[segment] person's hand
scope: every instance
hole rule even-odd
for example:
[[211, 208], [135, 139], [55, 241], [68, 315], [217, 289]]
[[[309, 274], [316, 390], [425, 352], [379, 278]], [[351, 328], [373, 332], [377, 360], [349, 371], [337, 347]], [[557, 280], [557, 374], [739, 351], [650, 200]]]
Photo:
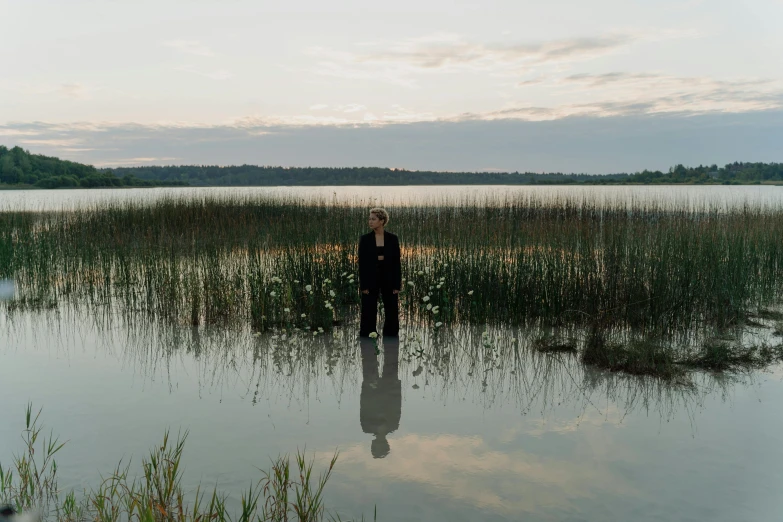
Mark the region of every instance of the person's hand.
[[394, 295], [399, 294], [400, 290], [394, 289], [393, 292]]
[[369, 294], [369, 289], [365, 289], [365, 290], [360, 291], [364, 294]]

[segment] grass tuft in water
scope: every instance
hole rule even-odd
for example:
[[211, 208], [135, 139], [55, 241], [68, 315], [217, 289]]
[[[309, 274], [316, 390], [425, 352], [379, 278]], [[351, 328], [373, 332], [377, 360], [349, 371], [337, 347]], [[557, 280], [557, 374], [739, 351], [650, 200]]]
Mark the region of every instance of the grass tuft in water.
[[552, 335], [543, 335], [533, 339], [531, 346], [535, 351], [543, 353], [564, 353], [577, 354], [577, 342], [573, 339], [562, 338]]
[[672, 349], [656, 339], [632, 339], [624, 343], [606, 340], [604, 333], [594, 329], [587, 338], [581, 360], [586, 364], [595, 366], [612, 371], [621, 371], [634, 375], [652, 375], [666, 379], [671, 379], [683, 375], [683, 369], [676, 365], [675, 356]]
[[43, 428], [39, 423], [41, 409], [34, 417], [29, 404], [26, 411], [26, 427], [22, 435], [26, 446], [22, 454], [14, 456], [11, 469], [0, 464], [0, 503], [10, 503], [19, 511], [41, 510], [44, 518], [64, 522], [113, 522], [121, 520], [145, 522], [270, 521], [313, 522], [340, 519], [324, 509], [324, 489], [337, 461], [338, 453], [334, 455], [325, 471], [316, 478], [313, 473], [314, 460], [307, 461], [303, 452], [298, 451], [292, 463], [288, 455], [278, 457], [259, 481], [250, 485], [240, 498], [241, 512], [231, 514], [227, 508], [228, 495], [219, 493], [216, 485], [207, 498], [199, 485], [190, 504], [181, 486], [182, 472], [182, 458], [188, 433], [180, 434], [174, 441], [166, 429], [162, 442], [151, 449], [148, 456], [142, 459], [141, 475], [135, 476], [130, 473], [130, 462], [123, 466], [122, 461], [95, 489], [85, 493], [80, 501], [74, 491], [67, 492], [63, 499], [57, 487], [58, 468], [54, 456], [65, 446], [56, 437], [40, 438]]
[[771, 346], [765, 343], [747, 346], [716, 339], [703, 344], [698, 351], [683, 358], [680, 362], [684, 366], [717, 372], [730, 371], [745, 371], [766, 366], [783, 360], [783, 344], [773, 345]]

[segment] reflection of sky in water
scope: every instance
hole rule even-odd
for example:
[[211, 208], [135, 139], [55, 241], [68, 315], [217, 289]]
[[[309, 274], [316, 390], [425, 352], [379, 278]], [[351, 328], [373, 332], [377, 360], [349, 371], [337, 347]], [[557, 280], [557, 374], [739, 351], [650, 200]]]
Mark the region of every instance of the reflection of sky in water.
[[686, 203], [698, 205], [709, 203], [737, 206], [746, 202], [779, 206], [783, 201], [783, 187], [769, 186], [572, 186], [489, 185], [457, 186], [439, 185], [435, 186], [402, 186], [380, 187], [358, 186], [310, 187], [208, 187], [112, 189], [34, 190], [0, 191], [0, 210], [57, 210], [87, 207], [108, 202], [150, 202], [165, 198], [225, 198], [271, 196], [282, 196], [305, 200], [320, 199], [367, 206], [384, 205], [411, 205], [441, 201], [451, 204], [478, 198], [480, 202], [500, 201], [518, 194], [544, 198], [573, 197], [580, 201], [583, 197], [609, 203], [621, 202], [625, 204], [648, 201], [667, 201], [679, 205]]
[[8, 279], [0, 279], [0, 301], [5, 301], [13, 299], [15, 295], [15, 284], [14, 280]]
[[[242, 333], [124, 328], [120, 320], [97, 327], [96, 319], [66, 311], [61, 313], [0, 315], [0, 412], [0, 461], [6, 463], [19, 447], [26, 401], [44, 407], [43, 422], [68, 442], [58, 462], [61, 488], [93, 486], [123, 458], [134, 457], [132, 470], [167, 427], [190, 429], [184, 460], [186, 486], [219, 484], [226, 492], [238, 493], [268, 465], [270, 457], [305, 447], [323, 465], [338, 447], [341, 453], [327, 491], [327, 503], [344, 515], [371, 514], [376, 503], [380, 520], [775, 520], [783, 509], [779, 493], [783, 485], [782, 418], [783, 372], [779, 369], [736, 380], [699, 377], [690, 391], [674, 392], [658, 384], [586, 370], [569, 358], [531, 355], [525, 351], [473, 366], [455, 350], [448, 359], [418, 359], [404, 339], [400, 343], [397, 389], [390, 361], [381, 355], [374, 366], [374, 347], [365, 345], [364, 366], [357, 340], [319, 338], [303, 357], [294, 357], [296, 344], [269, 352], [264, 341]], [[379, 432], [387, 433], [388, 454], [374, 459], [370, 449]], [[425, 353], [436, 353], [435, 347], [425, 344]]]

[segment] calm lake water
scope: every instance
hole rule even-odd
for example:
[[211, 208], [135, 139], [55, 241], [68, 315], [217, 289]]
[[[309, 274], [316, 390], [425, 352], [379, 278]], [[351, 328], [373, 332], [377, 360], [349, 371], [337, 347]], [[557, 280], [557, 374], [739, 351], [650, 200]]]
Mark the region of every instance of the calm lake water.
[[95, 487], [120, 461], [133, 457], [133, 467], [161, 439], [165, 428], [190, 430], [184, 456], [186, 490], [216, 484], [232, 496], [232, 504], [274, 456], [305, 448], [322, 468], [337, 448], [341, 453], [327, 489], [326, 503], [344, 517], [371, 516], [376, 505], [380, 520], [778, 521], [783, 510], [783, 415], [783, 367], [736, 377], [695, 374], [692, 388], [673, 388], [659, 382], [586, 369], [574, 357], [536, 354], [521, 347], [516, 353], [510, 345], [511, 335], [524, 339], [524, 332], [492, 332], [499, 355], [488, 349], [479, 361], [465, 356], [467, 344], [480, 342], [480, 332], [462, 332], [438, 353], [428, 340], [415, 341], [404, 328], [399, 343], [384, 342], [388, 354], [375, 361], [373, 345], [360, 346], [353, 330], [289, 344], [245, 332], [133, 325], [61, 309], [57, 312], [0, 314], [0, 412], [0, 462], [6, 463], [20, 449], [26, 402], [43, 407], [42, 421], [68, 442], [58, 460], [63, 490]]
[[287, 196], [307, 200], [317, 197], [342, 202], [368, 205], [412, 205], [436, 201], [457, 202], [478, 197], [482, 200], [501, 201], [507, 197], [520, 194], [528, 194], [544, 198], [567, 197], [594, 199], [607, 202], [625, 202], [662, 201], [677, 205], [693, 205], [712, 204], [726, 206], [735, 206], [745, 204], [778, 206], [783, 204], [783, 186], [582, 186], [479, 186], [403, 186], [381, 187], [351, 186], [321, 187], [231, 187], [111, 189], [37, 190], [0, 191], [0, 210], [55, 210], [81, 208], [112, 202], [151, 202], [164, 198], [205, 198], [257, 197], [263, 195]]
[[[441, 345], [404, 327], [398, 344], [386, 340], [377, 359], [373, 345], [358, 343], [355, 328], [338, 329], [335, 334], [294, 341], [252, 336], [249, 331], [152, 325], [65, 308], [38, 312], [9, 312], [0, 304], [0, 461], [5, 467], [20, 450], [26, 403], [43, 408], [42, 422], [68, 443], [57, 458], [61, 490], [93, 488], [123, 460], [133, 457], [131, 470], [139, 470], [141, 457], [162, 440], [165, 428], [191, 430], [184, 451], [184, 488], [193, 492], [198, 483], [230, 493], [230, 505], [236, 509], [240, 495], [275, 456], [305, 448], [321, 470], [337, 449], [341, 452], [326, 491], [326, 506], [344, 518], [372, 517], [376, 505], [379, 521], [491, 520], [560, 521], [770, 521], [783, 519], [783, 414], [783, 365], [745, 375], [694, 374], [692, 387], [673, 387], [654, 380], [607, 373], [584, 367], [575, 357], [530, 352], [525, 331], [493, 331], [489, 345], [481, 348], [481, 330], [463, 329]], [[344, 201], [392, 205], [431, 201], [444, 195], [456, 201], [476, 193], [497, 200], [514, 193], [604, 198], [608, 201], [667, 200], [678, 204], [781, 205], [783, 187], [437, 187], [367, 187], [0, 191], [0, 210], [58, 210], [122, 200], [153, 201], [158, 198], [280, 194], [306, 198], [317, 195]]]

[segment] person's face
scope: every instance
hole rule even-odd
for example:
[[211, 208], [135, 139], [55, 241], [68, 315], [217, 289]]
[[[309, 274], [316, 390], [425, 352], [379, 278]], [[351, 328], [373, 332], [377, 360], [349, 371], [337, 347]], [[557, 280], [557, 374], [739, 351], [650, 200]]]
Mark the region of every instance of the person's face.
[[368, 221], [369, 226], [371, 229], [376, 230], [383, 225], [383, 221], [376, 215], [372, 213], [370, 213]]

